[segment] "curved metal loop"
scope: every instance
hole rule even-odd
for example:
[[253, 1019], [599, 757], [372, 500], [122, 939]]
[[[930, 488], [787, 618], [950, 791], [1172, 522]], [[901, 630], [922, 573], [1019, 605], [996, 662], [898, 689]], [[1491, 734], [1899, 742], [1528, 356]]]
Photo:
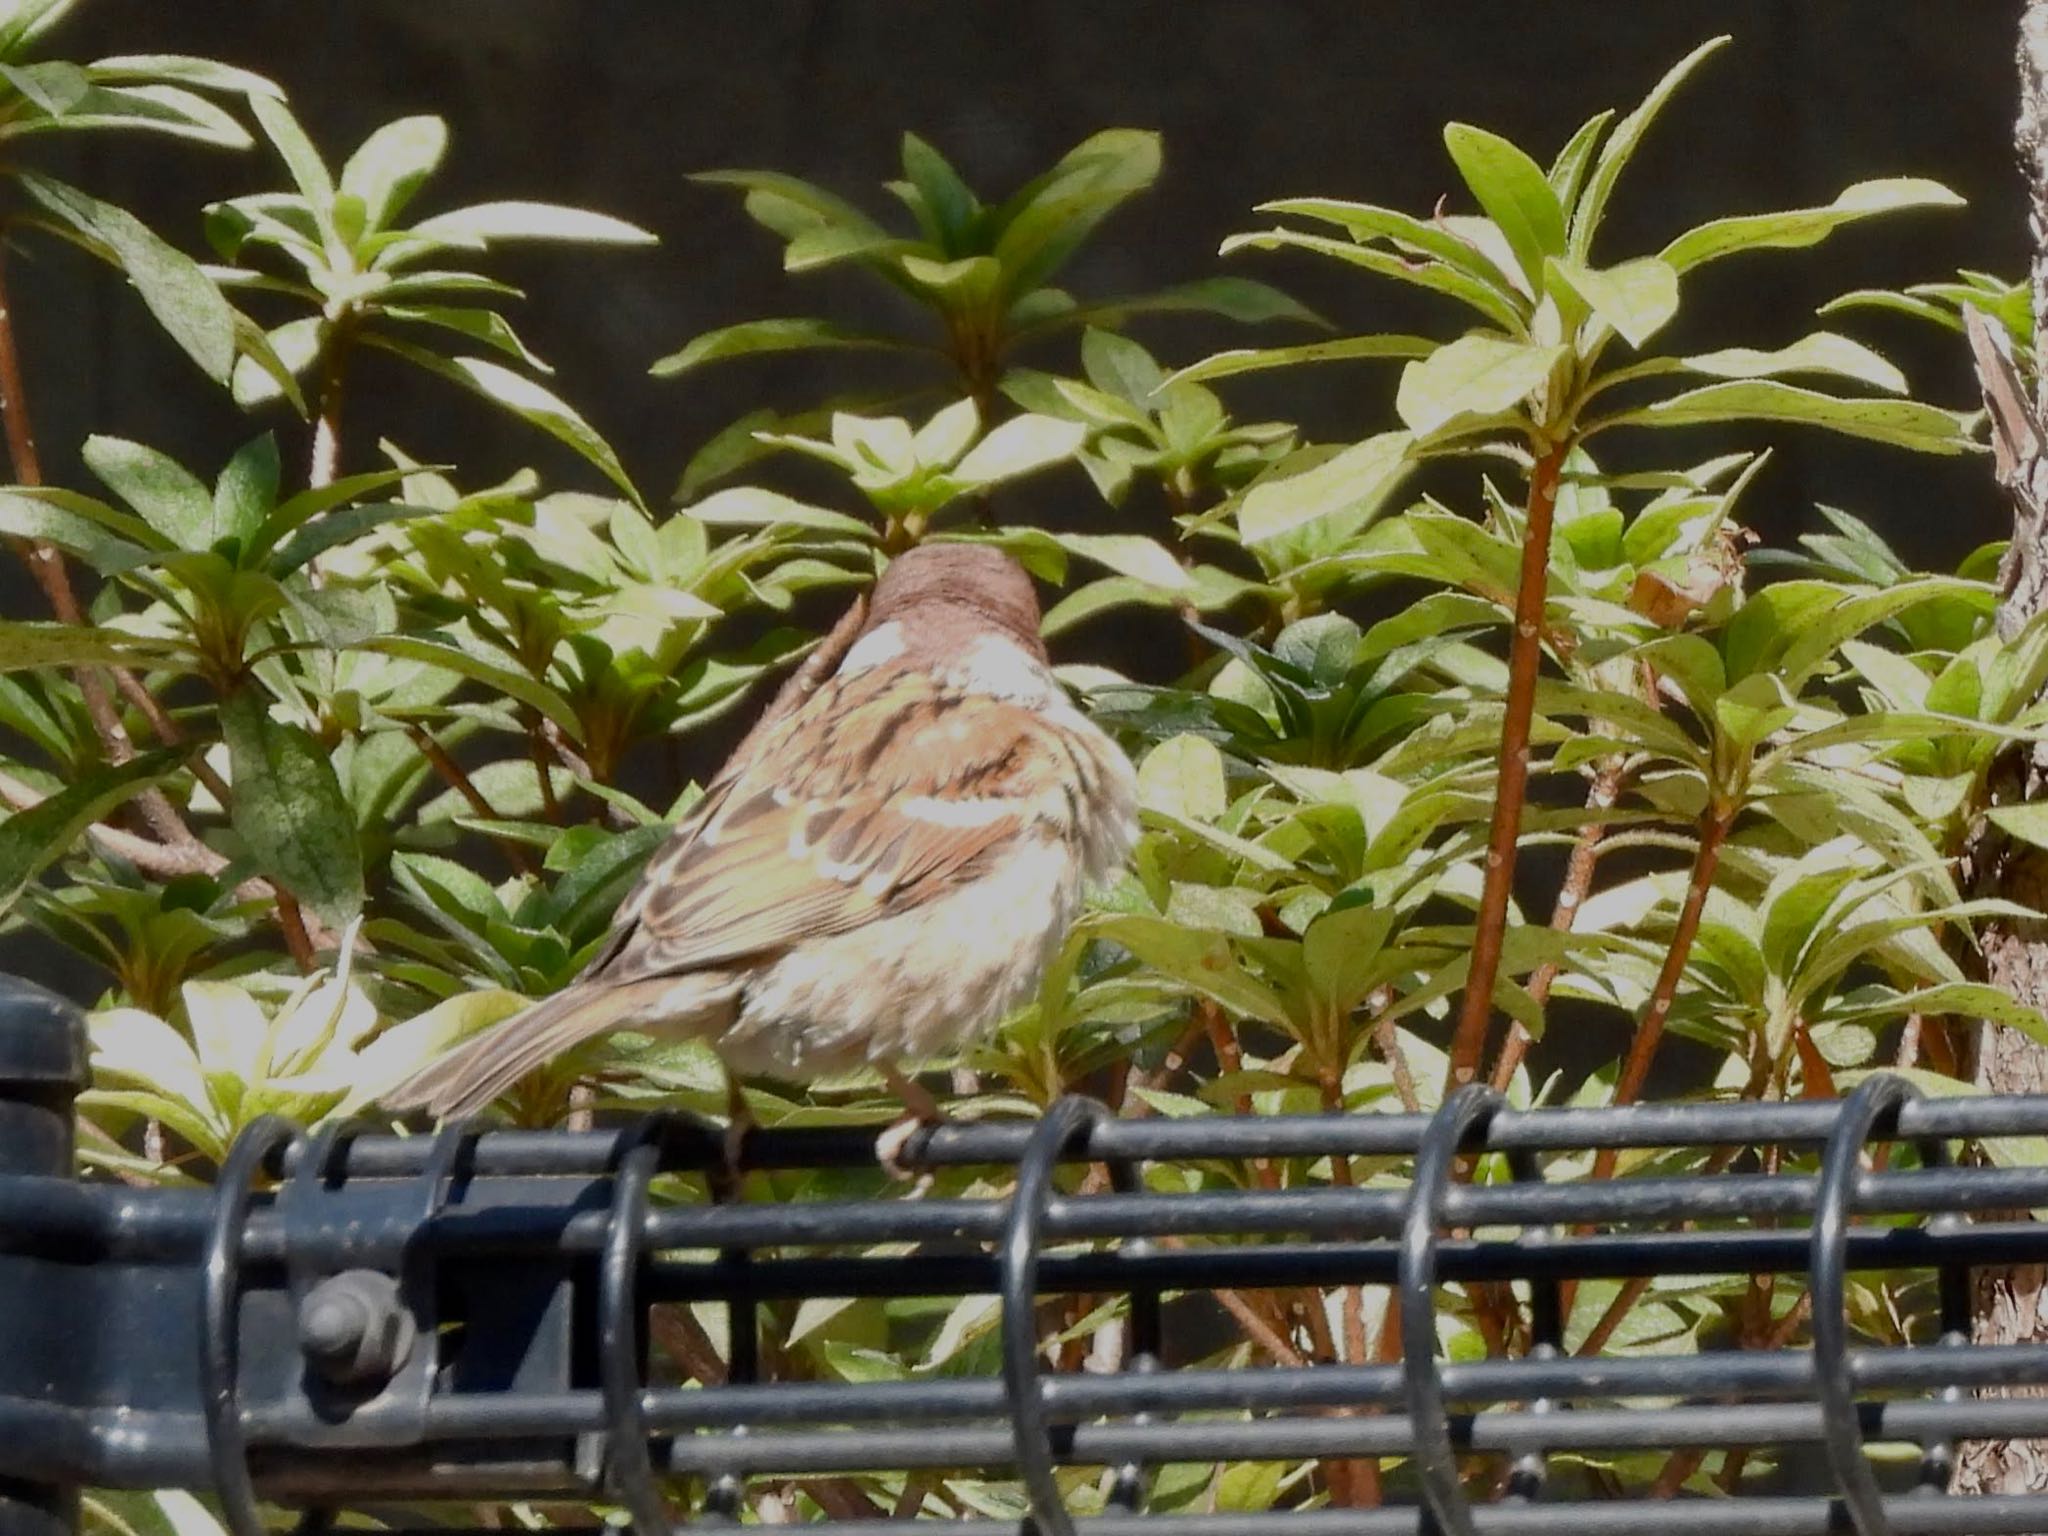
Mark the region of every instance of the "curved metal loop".
[[[1562, 1281], [1553, 1276], [1530, 1280], [1530, 1343], [1527, 1353], [1531, 1359], [1555, 1360], [1563, 1353], [1565, 1312]], [[1547, 1449], [1538, 1444], [1514, 1458], [1510, 1471], [1508, 1496], [1525, 1501], [1539, 1497], [1548, 1477]], [[1536, 1152], [1527, 1148], [1509, 1151], [1505, 1158], [1512, 1179], [1517, 1183], [1541, 1185], [1546, 1179]], [[1546, 1226], [1524, 1230], [1524, 1243], [1547, 1243], [1556, 1236], [1556, 1228]], [[1530, 1412], [1540, 1414], [1557, 1412], [1557, 1399], [1541, 1396], [1530, 1403]]]
[[1092, 1099], [1069, 1094], [1054, 1103], [1039, 1122], [1020, 1157], [999, 1253], [1003, 1377], [1009, 1402], [1017, 1465], [1031, 1502], [1034, 1520], [1042, 1536], [1074, 1536], [1074, 1528], [1058, 1488], [1041, 1392], [1036, 1321], [1036, 1283], [1043, 1218], [1054, 1192], [1053, 1172], [1061, 1155], [1109, 1114], [1105, 1106]]
[[599, 1274], [598, 1301], [598, 1349], [601, 1387], [607, 1428], [606, 1463], [612, 1488], [626, 1507], [638, 1536], [662, 1536], [678, 1522], [662, 1495], [653, 1462], [644, 1407], [637, 1284], [650, 1187], [680, 1117], [659, 1112], [644, 1119], [622, 1139]]
[[[1159, 1369], [1163, 1330], [1159, 1291], [1148, 1287], [1130, 1289], [1123, 1369], [1144, 1374]], [[1149, 1491], [1145, 1465], [1133, 1459], [1115, 1467], [1108, 1502], [1112, 1508], [1135, 1515], [1142, 1512]], [[1103, 1159], [1113, 1191], [1120, 1194], [1139, 1194], [1144, 1189], [1140, 1161], [1130, 1158]], [[1140, 1237], [1121, 1241], [1120, 1252], [1135, 1258], [1151, 1251], [1155, 1245], [1148, 1239]], [[1153, 1422], [1152, 1414], [1142, 1412], [1132, 1415], [1130, 1422], [1139, 1426]], [[1110, 1117], [1106, 1111], [1098, 1120]]]
[[1861, 1536], [1891, 1536], [1880, 1490], [1864, 1452], [1849, 1351], [1846, 1305], [1847, 1230], [1864, 1147], [1880, 1129], [1895, 1125], [1900, 1106], [1920, 1096], [1917, 1088], [1904, 1078], [1881, 1073], [1865, 1079], [1843, 1103], [1823, 1153], [1811, 1231], [1809, 1275], [1814, 1365], [1824, 1428], [1824, 1450], [1854, 1527]]
[[1475, 1132], [1481, 1132], [1505, 1101], [1494, 1089], [1474, 1083], [1457, 1090], [1443, 1104], [1421, 1136], [1410, 1199], [1403, 1222], [1397, 1263], [1399, 1319], [1404, 1356], [1403, 1384], [1414, 1452], [1414, 1463], [1426, 1501], [1445, 1536], [1475, 1536], [1476, 1527], [1459, 1478], [1437, 1358], [1434, 1294], [1438, 1233], [1457, 1158]]
[[238, 1318], [243, 1238], [258, 1173], [279, 1173], [283, 1153], [299, 1133], [283, 1118], [266, 1114], [242, 1130], [221, 1165], [201, 1261], [201, 1303], [199, 1320], [200, 1380], [211, 1470], [225, 1525], [233, 1536], [270, 1536], [256, 1499], [248, 1465], [248, 1444], [238, 1394], [239, 1351]]

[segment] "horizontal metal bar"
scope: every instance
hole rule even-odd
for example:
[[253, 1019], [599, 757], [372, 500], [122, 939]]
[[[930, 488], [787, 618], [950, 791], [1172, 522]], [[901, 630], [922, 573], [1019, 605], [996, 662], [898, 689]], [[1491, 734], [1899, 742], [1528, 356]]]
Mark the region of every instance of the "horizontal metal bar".
[[[1511, 1455], [1550, 1451], [1612, 1451], [1819, 1444], [1826, 1432], [1818, 1404], [1744, 1404], [1737, 1415], [1724, 1405], [1639, 1410], [1507, 1411], [1451, 1417], [1451, 1441], [1460, 1450]], [[1142, 1424], [1081, 1425], [1056, 1439], [1053, 1457], [1064, 1466], [1094, 1466], [1406, 1456], [1415, 1442], [1412, 1421], [1404, 1414], [1370, 1417], [1268, 1418], [1249, 1421], [1211, 1420]], [[668, 1449], [668, 1468], [673, 1475], [805, 1475], [1009, 1466], [1015, 1443], [1008, 1427], [924, 1429], [913, 1438], [889, 1429], [701, 1435], [676, 1439]], [[2048, 1429], [2048, 1399], [2017, 1399], [1947, 1404], [1920, 1402], [1866, 1405], [1861, 1417], [1865, 1442], [1916, 1442], [1925, 1438], [2036, 1435]]]
[[[1280, 1190], [1242, 1190], [1175, 1195], [1109, 1193], [1053, 1199], [1043, 1223], [1047, 1243], [1100, 1238], [1303, 1235], [1384, 1238], [1397, 1235], [1407, 1204], [1406, 1190], [1322, 1186]], [[1457, 1186], [1445, 1202], [1447, 1227], [1627, 1226], [1657, 1222], [1708, 1223], [1811, 1215], [1817, 1180], [1806, 1176], [1726, 1176]], [[897, 1242], [994, 1241], [1007, 1215], [1002, 1199], [881, 1200], [675, 1205], [650, 1213], [640, 1243], [646, 1250], [831, 1247]], [[1863, 1216], [1995, 1212], [2048, 1206], [2048, 1168], [1965, 1167], [1864, 1175], [1854, 1190], [1850, 1209]], [[429, 1222], [429, 1237], [440, 1254], [596, 1253], [604, 1241], [609, 1213], [601, 1209], [540, 1211], [518, 1206], [469, 1211], [457, 1206]], [[35, 1233], [70, 1232], [79, 1241], [101, 1241], [119, 1214], [65, 1199], [45, 1207], [22, 1203], [0, 1242], [29, 1243]], [[352, 1224], [332, 1231], [329, 1242], [348, 1246], [330, 1257], [358, 1262], [381, 1246], [395, 1253], [415, 1238], [416, 1228], [398, 1226], [381, 1235]], [[245, 1251], [253, 1261], [282, 1259], [288, 1242], [276, 1213], [260, 1209], [252, 1217]], [[318, 1233], [297, 1233], [292, 1252], [305, 1261], [325, 1259]]]
[[[1455, 1282], [1804, 1272], [1810, 1256], [1804, 1231], [1742, 1230], [1591, 1234], [1560, 1242], [1541, 1235], [1499, 1240], [1445, 1239], [1440, 1246], [1439, 1280]], [[1394, 1244], [1326, 1242], [1052, 1254], [1039, 1261], [1038, 1289], [1044, 1295], [1150, 1290], [1164, 1292], [1395, 1283], [1398, 1258]], [[725, 1261], [662, 1261], [649, 1266], [648, 1298], [665, 1302], [721, 1300], [738, 1292], [762, 1300], [991, 1294], [998, 1288], [998, 1261], [982, 1253], [927, 1253], [910, 1264], [896, 1257], [751, 1258], [742, 1271]], [[1848, 1263], [1855, 1270], [1903, 1270], [2048, 1261], [2048, 1225], [1987, 1222], [1937, 1234], [1922, 1228], [1857, 1228], [1847, 1236]]]
[[[1809, 1352], [1726, 1352], [1678, 1357], [1503, 1358], [1443, 1365], [1446, 1400], [1470, 1406], [1543, 1399], [1574, 1402], [1726, 1396], [1754, 1399], [1811, 1397], [1816, 1380]], [[1144, 1373], [1048, 1375], [1041, 1389], [1049, 1420], [1069, 1423], [1116, 1415], [1394, 1407], [1403, 1400], [1400, 1365], [1320, 1365], [1304, 1369], [1185, 1369]], [[649, 1391], [642, 1400], [648, 1423], [657, 1432], [713, 1430], [740, 1423], [752, 1426], [886, 1422], [900, 1426], [1007, 1416], [1009, 1397], [996, 1379], [923, 1378], [865, 1383], [805, 1382], [722, 1385]], [[1870, 1348], [1852, 1353], [1854, 1380], [1867, 1393], [2048, 1386], [2048, 1350], [2034, 1345]], [[428, 1408], [423, 1434], [432, 1442], [596, 1431], [605, 1427], [600, 1393], [575, 1392], [455, 1394], [437, 1398]], [[317, 1443], [324, 1425], [307, 1407], [254, 1409], [247, 1420], [252, 1440], [262, 1443]], [[2016, 1400], [2048, 1415], [2048, 1398]]]
[[[1838, 1112], [1835, 1101], [1804, 1100], [1768, 1103], [1707, 1102], [1501, 1112], [1486, 1129], [1482, 1145], [1489, 1150], [1649, 1149], [1682, 1146], [1817, 1146], [1824, 1142]], [[1307, 1115], [1116, 1119], [1101, 1124], [1064, 1161], [1402, 1155], [1415, 1152], [1430, 1117], [1419, 1114]], [[615, 1163], [623, 1132], [497, 1131], [481, 1136], [469, 1158], [474, 1176], [586, 1176], [604, 1172]], [[1964, 1140], [2048, 1134], [2048, 1095], [1924, 1098], [1902, 1109], [1893, 1140]], [[875, 1126], [759, 1129], [746, 1140], [746, 1166], [764, 1169], [873, 1167]], [[947, 1122], [922, 1137], [916, 1156], [934, 1165], [1013, 1163], [1022, 1154], [1033, 1121]], [[339, 1168], [349, 1177], [410, 1177], [424, 1168], [427, 1138], [366, 1137], [348, 1148]], [[670, 1167], [712, 1168], [723, 1164], [723, 1140], [709, 1127], [671, 1145]]]
[[[1837, 1536], [1850, 1529], [1838, 1502], [1823, 1498], [1757, 1496], [1716, 1499], [1673, 1499], [1650, 1506], [1632, 1500], [1481, 1504], [1472, 1511], [1478, 1536], [1669, 1536]], [[1076, 1518], [1076, 1536], [1429, 1536], [1436, 1528], [1417, 1507], [1384, 1507], [1375, 1509], [1281, 1509], [1261, 1512], [1120, 1514]], [[2002, 1495], [1963, 1499], [1918, 1494], [1887, 1497], [1882, 1506], [1897, 1536], [2024, 1536], [2048, 1528], [2048, 1495]], [[820, 1522], [805, 1529], [849, 1536], [932, 1536], [938, 1529], [970, 1536], [1035, 1536], [1030, 1523], [978, 1518], [944, 1525], [920, 1518]], [[387, 1536], [498, 1536], [494, 1533], [438, 1526], [389, 1532]]]

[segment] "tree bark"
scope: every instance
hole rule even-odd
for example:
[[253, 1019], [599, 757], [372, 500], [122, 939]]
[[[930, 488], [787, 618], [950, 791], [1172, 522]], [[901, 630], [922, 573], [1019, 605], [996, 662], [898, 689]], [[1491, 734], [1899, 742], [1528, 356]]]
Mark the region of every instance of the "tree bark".
[[[2000, 634], [2010, 639], [2048, 605], [2048, 372], [2040, 366], [2048, 333], [2048, 0], [2029, 0], [2021, 21], [2018, 53], [2020, 104], [2015, 143], [2030, 195], [2031, 285], [2036, 337], [2032, 390], [2028, 389], [2001, 332], [1976, 314], [1965, 316], [1992, 426], [1997, 476], [2012, 495], [2013, 539], [2000, 573], [2003, 592], [1997, 619]], [[2033, 1266], [1980, 1269], [1974, 1277], [1974, 1339], [1989, 1344], [2048, 1343], [2048, 1268]], [[1999, 896], [2048, 913], [2048, 851], [2015, 842], [1981, 821], [1964, 848], [1963, 876], [1973, 894]], [[1987, 921], [1981, 945], [1986, 978], [2026, 1004], [2048, 1009], [2048, 919], [2035, 917]], [[2048, 1440], [1974, 1441], [1959, 1447], [1952, 1487], [1959, 1494], [2001, 1494], [2048, 1491]], [[2048, 1050], [2014, 1030], [1984, 1023], [1972, 1043], [1972, 1075], [1979, 1088], [2004, 1094], [2048, 1091]], [[2048, 751], [2038, 747], [2008, 752], [1995, 766], [1986, 789], [1989, 804], [2007, 804], [2048, 798]]]

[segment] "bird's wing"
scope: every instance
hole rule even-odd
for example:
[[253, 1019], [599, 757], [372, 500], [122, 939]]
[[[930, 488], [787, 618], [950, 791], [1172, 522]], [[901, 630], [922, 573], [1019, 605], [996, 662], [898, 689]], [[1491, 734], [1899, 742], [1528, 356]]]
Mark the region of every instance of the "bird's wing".
[[709, 791], [692, 816], [654, 857], [621, 910], [617, 933], [589, 974], [610, 983], [723, 965], [780, 951], [799, 939], [841, 932], [914, 908], [947, 891], [1031, 827], [1071, 821], [1069, 750], [1034, 710], [984, 694], [949, 690], [919, 671], [875, 671], [833, 681], [766, 733]]

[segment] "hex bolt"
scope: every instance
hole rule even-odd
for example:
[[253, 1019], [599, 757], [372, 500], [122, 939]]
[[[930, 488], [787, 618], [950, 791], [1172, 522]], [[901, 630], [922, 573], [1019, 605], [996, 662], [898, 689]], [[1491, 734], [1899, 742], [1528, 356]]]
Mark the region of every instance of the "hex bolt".
[[298, 1310], [297, 1331], [300, 1348], [309, 1365], [323, 1378], [339, 1386], [387, 1382], [408, 1359], [417, 1334], [410, 1312], [400, 1303], [396, 1279], [377, 1271], [357, 1268], [327, 1277], [305, 1295]]

